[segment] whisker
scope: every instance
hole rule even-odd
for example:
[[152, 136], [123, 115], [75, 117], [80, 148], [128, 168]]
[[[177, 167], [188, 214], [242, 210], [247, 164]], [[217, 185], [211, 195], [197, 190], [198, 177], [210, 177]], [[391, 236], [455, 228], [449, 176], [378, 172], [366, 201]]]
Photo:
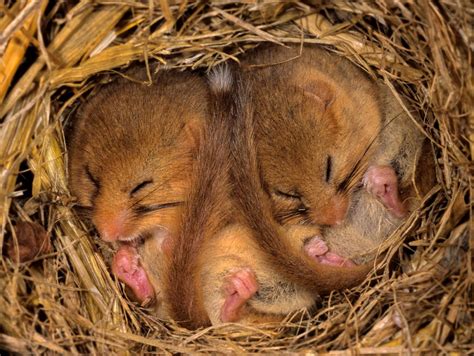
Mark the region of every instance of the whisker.
[[297, 208], [297, 209], [285, 211], [279, 213], [275, 215], [275, 218], [281, 223], [285, 223], [294, 218], [298, 217], [300, 218], [305, 216], [307, 212], [307, 208], [303, 211], [299, 208]]
[[310, 217], [309, 216], [305, 216], [300, 220], [300, 224], [303, 225], [312, 225], [313, 223]]

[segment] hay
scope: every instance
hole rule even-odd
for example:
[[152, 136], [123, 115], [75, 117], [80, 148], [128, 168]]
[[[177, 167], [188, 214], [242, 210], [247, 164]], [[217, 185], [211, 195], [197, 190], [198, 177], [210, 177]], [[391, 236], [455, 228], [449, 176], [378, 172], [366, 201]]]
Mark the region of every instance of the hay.
[[[328, 2], [313, 1], [242, 3], [226, 1], [202, 2], [81, 1], [73, 7], [69, 2], [36, 1], [0, 5], [0, 82], [0, 246], [12, 233], [12, 225], [19, 220], [33, 220], [45, 226], [53, 237], [54, 252], [34, 262], [16, 265], [3, 257], [0, 267], [0, 348], [16, 352], [101, 353], [119, 351], [173, 353], [212, 352], [328, 352], [339, 355], [349, 354], [349, 349], [362, 353], [397, 353], [403, 350], [472, 353], [472, 208], [471, 204], [474, 130], [472, 61], [472, 29], [474, 9], [469, 2], [442, 0], [437, 2], [384, 0], [373, 2], [339, 0]], [[278, 325], [250, 326], [227, 325], [190, 332], [170, 322], [157, 320], [124, 298], [119, 286], [111, 277], [86, 226], [74, 215], [66, 181], [63, 127], [84, 94], [133, 61], [159, 61], [171, 67], [188, 68], [207, 68], [226, 60], [237, 61], [240, 54], [263, 41], [282, 43], [317, 43], [346, 56], [373, 75], [383, 79], [417, 108], [422, 118], [420, 124], [436, 152], [437, 185], [424, 201], [423, 205], [387, 243], [387, 257], [376, 276], [356, 290], [333, 294], [322, 299], [313, 313], [299, 312]]]

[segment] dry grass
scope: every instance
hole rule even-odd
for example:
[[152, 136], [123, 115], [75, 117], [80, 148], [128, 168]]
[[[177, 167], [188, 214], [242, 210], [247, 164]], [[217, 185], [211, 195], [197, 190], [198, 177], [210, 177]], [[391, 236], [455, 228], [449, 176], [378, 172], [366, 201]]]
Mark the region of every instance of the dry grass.
[[[351, 353], [397, 353], [403, 350], [473, 353], [472, 256], [472, 180], [474, 145], [473, 85], [472, 64], [474, 9], [471, 2], [461, 0], [419, 1], [380, 0], [375, 2], [336, 0], [320, 6], [318, 1], [250, 4], [226, 1], [80, 1], [74, 6], [66, 2], [35, 0], [0, 6], [0, 246], [12, 232], [12, 225], [18, 220], [34, 220], [45, 226], [53, 237], [54, 252], [34, 262], [17, 266], [4, 257], [0, 264], [0, 348], [18, 352], [99, 353], [124, 351], [169, 353], [313, 351], [344, 355]], [[72, 211], [66, 180], [63, 127], [84, 93], [134, 61], [159, 61], [169, 66], [185, 68], [209, 67], [226, 60], [238, 60], [239, 54], [263, 41], [282, 43], [318, 43], [346, 56], [375, 76], [383, 79], [418, 108], [422, 120], [419, 124], [435, 147], [438, 183], [422, 206], [387, 244], [387, 261], [393, 261], [390, 270], [386, 261], [381, 267], [379, 275], [356, 290], [324, 297], [314, 313], [297, 313], [282, 324], [257, 327], [229, 325], [190, 332], [170, 323], [157, 320], [123, 298], [119, 286], [111, 277], [88, 231]]]

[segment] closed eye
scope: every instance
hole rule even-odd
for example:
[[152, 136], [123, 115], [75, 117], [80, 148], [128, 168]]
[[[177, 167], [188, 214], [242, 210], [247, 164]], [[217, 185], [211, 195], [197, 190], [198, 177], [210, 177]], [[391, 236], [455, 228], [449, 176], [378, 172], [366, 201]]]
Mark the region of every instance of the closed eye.
[[289, 207], [285, 209], [278, 209], [276, 212], [275, 217], [279, 222], [283, 224], [288, 223], [298, 223], [302, 222], [309, 212], [310, 210], [300, 202], [297, 206], [293, 207]]
[[279, 196], [287, 199], [300, 200], [301, 200], [301, 195], [297, 194], [299, 193], [291, 192], [284, 192], [278, 189], [274, 191], [275, 194]]
[[328, 155], [327, 157], [326, 166], [326, 170], [325, 179], [326, 183], [330, 183], [329, 182], [331, 178], [332, 172], [332, 157]]
[[92, 175], [92, 174], [88, 166], [86, 166], [85, 169], [86, 174], [88, 178], [93, 184], [98, 191], [100, 188], [100, 181]]
[[137, 192], [145, 187], [150, 184], [153, 183], [153, 180], [149, 179], [142, 182], [135, 186], [130, 192], [130, 196], [132, 196], [137, 193]]
[[88, 166], [85, 166], [85, 171], [86, 175], [91, 183], [93, 184], [94, 189], [90, 198], [93, 202], [99, 193], [99, 191], [101, 188], [100, 180], [93, 176]]
[[144, 214], [160, 210], [174, 207], [182, 205], [185, 202], [171, 202], [167, 203], [150, 205], [141, 205], [137, 206], [134, 208], [134, 212], [138, 214]]

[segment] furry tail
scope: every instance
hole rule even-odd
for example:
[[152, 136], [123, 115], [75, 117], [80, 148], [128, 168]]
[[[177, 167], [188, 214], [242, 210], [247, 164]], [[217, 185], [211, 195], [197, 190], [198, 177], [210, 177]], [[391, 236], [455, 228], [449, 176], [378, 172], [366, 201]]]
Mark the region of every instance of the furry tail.
[[199, 255], [204, 241], [222, 229], [227, 223], [230, 210], [229, 195], [229, 179], [230, 145], [229, 118], [235, 113], [231, 91], [232, 85], [232, 72], [228, 65], [219, 67], [211, 73], [209, 77], [211, 92], [211, 114], [206, 126], [199, 144], [198, 156], [193, 171], [193, 186], [184, 209], [181, 230], [174, 243], [173, 253], [168, 262], [168, 271], [165, 283], [165, 296], [169, 303], [169, 310], [171, 317], [185, 327], [192, 328], [208, 325], [210, 321], [204, 308], [202, 293], [200, 287], [200, 276]]

